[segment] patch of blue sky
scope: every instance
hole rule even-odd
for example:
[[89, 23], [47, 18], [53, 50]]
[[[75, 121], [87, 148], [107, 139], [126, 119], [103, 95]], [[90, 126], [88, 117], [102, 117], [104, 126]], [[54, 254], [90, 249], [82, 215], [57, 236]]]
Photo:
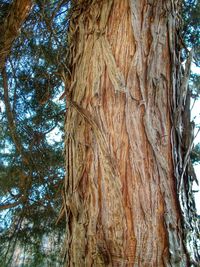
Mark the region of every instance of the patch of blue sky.
[[63, 139], [63, 131], [62, 133], [58, 127], [55, 127], [51, 132], [46, 135], [47, 140], [48, 144], [52, 145], [58, 142], [61, 142]]
[[[200, 143], [200, 136], [199, 132], [200, 122], [200, 99], [198, 99], [195, 101], [193, 100], [191, 104], [192, 108], [191, 113], [191, 118], [195, 123], [196, 127], [194, 131], [194, 137], [195, 135], [194, 144], [195, 145], [199, 143]], [[194, 194], [197, 211], [197, 212], [200, 216], [200, 187], [194, 181], [193, 185], [193, 189], [195, 192]], [[200, 185], [200, 163], [194, 165], [195, 172], [199, 183]], [[192, 72], [196, 74], [200, 75], [200, 68], [198, 67], [193, 63], [192, 64]]]

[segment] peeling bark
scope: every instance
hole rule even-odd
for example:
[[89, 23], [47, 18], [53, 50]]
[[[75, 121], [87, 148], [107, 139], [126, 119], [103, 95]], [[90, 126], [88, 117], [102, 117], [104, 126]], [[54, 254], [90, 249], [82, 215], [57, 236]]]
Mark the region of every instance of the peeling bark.
[[65, 127], [66, 135], [66, 159], [67, 173], [65, 181], [65, 204], [67, 223], [67, 231], [66, 250], [67, 266], [112, 266], [188, 266], [188, 257], [184, 248], [181, 221], [181, 211], [178, 200], [177, 191], [177, 181], [174, 173], [173, 148], [173, 108], [177, 99], [174, 93], [177, 89], [175, 83], [177, 78], [174, 74], [175, 64], [171, 53], [175, 53], [176, 41], [174, 37], [176, 29], [174, 25], [177, 19], [177, 8], [173, 1], [109, 0], [111, 1], [81, 0], [74, 8], [71, 20], [69, 33], [71, 57], [71, 74], [67, 94], [67, 102], [68, 108]]

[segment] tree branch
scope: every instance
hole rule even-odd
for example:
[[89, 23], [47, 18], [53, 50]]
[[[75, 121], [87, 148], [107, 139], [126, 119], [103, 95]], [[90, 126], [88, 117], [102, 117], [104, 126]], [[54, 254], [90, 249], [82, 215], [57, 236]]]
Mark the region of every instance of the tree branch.
[[18, 152], [19, 154], [23, 155], [23, 148], [19, 138], [17, 134], [16, 127], [14, 120], [14, 119], [10, 103], [9, 98], [8, 89], [8, 85], [6, 69], [4, 68], [2, 71], [3, 84], [4, 96], [4, 102], [5, 104], [7, 117], [8, 121], [8, 125], [10, 130], [11, 136]]
[[12, 208], [18, 206], [20, 203], [21, 205], [21, 200], [18, 201], [13, 203], [8, 203], [0, 205], [0, 210], [3, 210]]

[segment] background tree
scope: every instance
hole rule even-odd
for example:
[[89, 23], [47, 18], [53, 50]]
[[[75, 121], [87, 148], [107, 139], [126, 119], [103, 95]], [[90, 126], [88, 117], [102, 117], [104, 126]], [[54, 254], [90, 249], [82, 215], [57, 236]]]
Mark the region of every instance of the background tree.
[[[63, 144], [62, 138], [65, 103], [59, 99], [64, 89], [62, 78], [63, 72], [66, 66], [65, 62], [67, 42], [66, 34], [67, 30], [67, 14], [68, 6], [67, 1], [37, 1], [22, 28], [19, 36], [15, 42], [0, 79], [1, 93], [1, 127], [0, 150], [1, 155], [0, 170], [1, 226], [1, 266], [11, 266], [15, 251], [20, 248], [24, 255], [24, 265], [28, 260], [30, 266], [42, 266], [50, 264], [56, 260], [60, 263], [63, 238], [64, 223], [55, 224], [57, 219], [62, 199], [61, 192], [64, 173]], [[8, 4], [9, 8], [9, 16], [13, 18], [16, 11], [13, 7], [20, 1], [15, 1], [15, 5]], [[42, 249], [48, 244], [52, 251]], [[3, 44], [0, 51], [7, 50]], [[8, 41], [4, 35], [5, 43]], [[56, 243], [54, 249], [51, 247]]]
[[22, 1], [16, 0], [12, 2], [8, 0], [8, 1], [5, 0], [0, 2], [1, 11], [0, 12], [0, 16], [2, 23], [0, 28], [1, 32], [0, 43], [0, 57], [1, 61], [0, 66], [0, 70], [2, 69], [5, 63], [6, 59], [9, 54], [14, 40], [15, 40], [19, 33], [20, 28], [29, 13], [32, 6], [32, 1], [30, 0], [24, 0]]

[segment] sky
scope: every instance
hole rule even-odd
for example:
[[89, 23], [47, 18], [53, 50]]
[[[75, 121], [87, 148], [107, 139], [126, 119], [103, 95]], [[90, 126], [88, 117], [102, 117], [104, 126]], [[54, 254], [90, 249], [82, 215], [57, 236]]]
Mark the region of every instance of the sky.
[[[197, 214], [200, 215], [200, 191], [199, 191], [195, 193], [194, 192], [196, 206], [197, 210]], [[199, 164], [195, 166], [194, 165], [195, 171], [200, 185], [200, 164]], [[194, 182], [193, 189], [193, 190], [198, 191], [196, 190], [200, 190], [200, 187], [195, 183]]]
[[[200, 126], [200, 100], [197, 100], [194, 105], [191, 102], [191, 106], [193, 106], [192, 110], [191, 111], [191, 120], [194, 120], [195, 124]], [[197, 210], [197, 212], [200, 216], [200, 187], [194, 182], [193, 186], [193, 190], [198, 191], [199, 189], [199, 192], [194, 193], [196, 206]], [[194, 166], [195, 172], [197, 176], [198, 182], [199, 180], [199, 186], [200, 184], [200, 163]], [[193, 63], [191, 68], [192, 72], [197, 74], [200, 75], [200, 68], [198, 67]], [[197, 132], [197, 128], [194, 133], [196, 137], [195, 140], [194, 141], [194, 145], [200, 143], [200, 133], [196, 136]]]
[[[200, 100], [197, 100], [191, 112], [191, 115], [192, 119], [195, 118], [194, 120], [196, 125], [200, 125]], [[197, 211], [197, 212], [200, 216], [200, 191], [195, 193], [194, 193], [196, 205]], [[200, 164], [196, 165], [194, 165], [195, 172], [197, 176], [199, 183], [200, 185]], [[199, 132], [194, 141], [194, 145], [198, 143], [200, 143], [200, 134]], [[196, 190], [194, 191], [200, 190], [200, 187], [194, 182], [193, 186], [193, 190]], [[195, 136], [197, 132], [197, 128], [195, 131]]]

